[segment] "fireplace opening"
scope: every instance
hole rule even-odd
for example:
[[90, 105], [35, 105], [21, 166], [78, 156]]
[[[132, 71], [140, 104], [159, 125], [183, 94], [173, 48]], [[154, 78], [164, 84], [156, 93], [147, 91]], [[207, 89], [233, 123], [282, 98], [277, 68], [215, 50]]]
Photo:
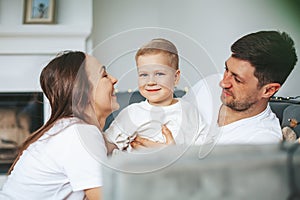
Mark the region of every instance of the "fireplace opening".
[[0, 173], [6, 173], [9, 168], [14, 160], [18, 152], [18, 147], [25, 141], [28, 136], [43, 125], [44, 121], [44, 117], [43, 92], [6, 92], [4, 93], [0, 93]]

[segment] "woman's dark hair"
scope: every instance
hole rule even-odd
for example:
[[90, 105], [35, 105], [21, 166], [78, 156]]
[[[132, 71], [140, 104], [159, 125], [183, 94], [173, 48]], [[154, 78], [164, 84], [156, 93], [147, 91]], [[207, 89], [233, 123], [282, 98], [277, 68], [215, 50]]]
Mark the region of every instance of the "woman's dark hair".
[[45, 95], [48, 99], [51, 107], [51, 114], [49, 120], [39, 129], [30, 135], [20, 148], [18, 156], [8, 171], [9, 175], [13, 168], [25, 149], [27, 149], [29, 145], [36, 141], [47, 131], [53, 126], [56, 121], [60, 119], [74, 116], [79, 118], [84, 121], [89, 121], [88, 117], [85, 113], [85, 110], [90, 103], [89, 95], [91, 87], [85, 69], [85, 59], [86, 57], [84, 53], [79, 51], [70, 51], [59, 55], [49, 62], [47, 66], [42, 71], [40, 77], [40, 85]]
[[261, 32], [252, 33], [245, 36], [236, 41], [231, 47], [232, 57], [244, 60], [250, 62], [255, 69], [254, 75], [258, 78], [259, 84], [258, 86], [261, 87], [266, 84], [271, 83], [278, 83], [282, 85], [285, 81], [293, 69], [297, 61], [297, 57], [293, 41], [287, 33], [283, 32], [282, 33], [275, 31], [259, 31]]

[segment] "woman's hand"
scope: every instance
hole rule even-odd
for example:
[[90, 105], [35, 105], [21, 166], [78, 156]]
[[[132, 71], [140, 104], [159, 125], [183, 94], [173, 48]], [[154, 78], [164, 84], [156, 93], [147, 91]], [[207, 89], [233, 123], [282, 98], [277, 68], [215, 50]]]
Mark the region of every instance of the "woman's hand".
[[165, 143], [155, 142], [145, 138], [143, 138], [139, 136], [136, 137], [135, 140], [130, 143], [133, 149], [149, 148], [153, 148], [162, 147], [173, 144], [175, 144], [175, 141], [170, 130], [164, 125], [162, 127], [162, 133], [165, 137], [166, 138], [166, 142]]

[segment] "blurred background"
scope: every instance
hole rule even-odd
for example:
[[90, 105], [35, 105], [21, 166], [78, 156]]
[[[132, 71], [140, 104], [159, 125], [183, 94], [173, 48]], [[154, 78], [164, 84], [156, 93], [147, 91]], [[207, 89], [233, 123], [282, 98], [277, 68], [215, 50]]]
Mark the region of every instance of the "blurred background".
[[[143, 0], [115, 0], [111, 1], [103, 0], [55, 0], [54, 24], [23, 24], [25, 7], [25, 1], [15, 0], [0, 0], [0, 91], [40, 91], [38, 80], [41, 69], [57, 52], [68, 49], [85, 51], [94, 55], [104, 64], [108, 66], [109, 72], [119, 79], [118, 91], [136, 90], [134, 54], [139, 46], [153, 38], [158, 37], [164, 37], [175, 43], [179, 50], [182, 74], [181, 84], [179, 89], [183, 89], [192, 85], [203, 76], [217, 72], [223, 72], [224, 63], [230, 54], [230, 45], [240, 37], [251, 32], [262, 30], [272, 30], [287, 31], [295, 41], [297, 52], [300, 52], [300, 3], [296, 0], [228, 0], [224, 1], [214, 0], [153, 0], [149, 1]], [[296, 96], [300, 94], [300, 90], [297, 86], [300, 69], [298, 62], [293, 72], [278, 94], [282, 96]], [[38, 3], [46, 0], [33, 0]]]

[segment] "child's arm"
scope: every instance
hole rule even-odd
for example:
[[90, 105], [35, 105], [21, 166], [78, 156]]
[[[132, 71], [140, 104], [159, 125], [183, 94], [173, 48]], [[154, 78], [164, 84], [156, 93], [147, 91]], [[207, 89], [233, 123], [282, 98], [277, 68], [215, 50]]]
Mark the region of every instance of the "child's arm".
[[109, 128], [105, 130], [104, 135], [106, 139], [107, 148], [108, 150], [108, 154], [110, 155], [114, 149], [118, 149], [122, 151], [127, 149], [129, 145], [129, 143], [132, 137], [135, 137], [135, 127], [133, 123], [130, 119], [131, 119], [129, 110], [130, 106], [124, 108], [113, 121], [109, 127]]

